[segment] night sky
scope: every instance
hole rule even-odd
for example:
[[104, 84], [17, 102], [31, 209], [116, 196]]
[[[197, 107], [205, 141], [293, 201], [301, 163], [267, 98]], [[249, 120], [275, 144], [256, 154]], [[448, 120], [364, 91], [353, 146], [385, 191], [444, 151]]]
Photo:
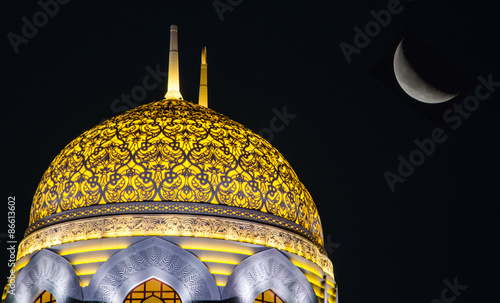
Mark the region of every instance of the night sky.
[[[22, 0], [3, 4], [1, 12], [3, 57], [2, 64], [2, 201], [5, 206], [9, 196], [16, 196], [16, 240], [20, 241], [27, 226], [31, 202], [40, 178], [56, 155], [71, 141], [84, 131], [134, 105], [121, 102], [121, 96], [140, 86], [149, 69], [167, 71], [170, 24], [179, 26], [180, 85], [184, 99], [198, 101], [200, 50], [207, 45], [209, 107], [258, 132], [267, 127], [277, 111], [291, 115], [282, 131], [274, 132], [271, 142], [287, 159], [314, 199], [321, 216], [325, 238], [339, 288], [340, 302], [437, 302], [446, 286], [445, 279], [468, 287], [455, 294], [450, 290], [445, 295], [459, 303], [498, 301], [498, 230], [500, 152], [500, 81], [499, 4], [494, 1], [269, 1], [232, 0], [186, 1], [70, 1], [45, 20], [40, 19], [37, 31], [14, 46], [8, 37], [22, 37], [23, 17], [30, 21], [42, 8], [37, 2]], [[419, 53], [415, 42], [413, 62], [432, 78], [445, 81], [441, 85], [459, 90], [457, 98], [439, 105], [423, 104], [408, 97], [397, 84], [392, 68], [393, 51], [402, 37], [413, 37], [427, 46], [422, 49], [435, 53]], [[134, 102], [140, 104], [162, 99], [166, 91], [166, 78], [156, 88], [148, 91], [145, 100]], [[437, 132], [439, 141], [428, 155], [418, 151], [416, 142], [429, 142]], [[0, 262], [5, 278], [8, 272], [5, 237]], [[411, 154], [416, 165], [401, 168], [405, 177], [398, 172], [399, 163], [409, 161]], [[0, 233], [7, 234], [6, 207]], [[478, 85], [482, 101], [473, 103]], [[384, 175], [392, 175], [392, 190]], [[448, 62], [448, 69], [432, 62]], [[341, 44], [349, 49], [349, 56], [343, 53]], [[362, 40], [367, 28], [371, 35]]]

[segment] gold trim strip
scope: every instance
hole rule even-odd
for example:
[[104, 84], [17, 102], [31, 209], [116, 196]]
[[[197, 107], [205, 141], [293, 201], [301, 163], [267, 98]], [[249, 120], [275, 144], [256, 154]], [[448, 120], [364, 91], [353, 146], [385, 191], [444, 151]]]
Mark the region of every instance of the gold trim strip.
[[312, 233], [302, 226], [296, 223], [272, 214], [256, 210], [224, 205], [213, 204], [192, 202], [160, 201], [145, 201], [143, 202], [126, 202], [84, 207], [66, 211], [54, 214], [38, 221], [29, 226], [25, 233], [26, 236], [35, 231], [50, 225], [66, 221], [89, 217], [100, 216], [126, 214], [148, 213], [165, 214], [185, 214], [212, 215], [254, 221], [279, 227], [301, 234], [318, 245], [320, 250], [324, 253], [326, 252], [322, 246], [318, 244]]
[[17, 259], [42, 249], [71, 242], [105, 238], [139, 236], [181, 236], [220, 239], [256, 244], [274, 248], [296, 254], [313, 262], [322, 268], [324, 272], [333, 277], [333, 265], [326, 255], [322, 253], [314, 243], [304, 237], [277, 227], [230, 218], [175, 214], [138, 214], [134, 215], [105, 216], [76, 220], [52, 225], [34, 232], [27, 236], [20, 242]]

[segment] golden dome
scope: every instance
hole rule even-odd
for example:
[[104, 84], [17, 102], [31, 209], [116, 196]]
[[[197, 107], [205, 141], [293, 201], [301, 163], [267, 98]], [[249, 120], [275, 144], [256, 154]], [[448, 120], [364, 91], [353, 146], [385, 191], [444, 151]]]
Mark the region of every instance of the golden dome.
[[[211, 109], [185, 101], [177, 100], [163, 100], [141, 106], [110, 119], [83, 133], [64, 148], [45, 172], [36, 191], [31, 209], [28, 234], [45, 226], [70, 219], [115, 213], [118, 206], [120, 211], [141, 212], [141, 207], [122, 207], [131, 204], [137, 205], [153, 202], [187, 202], [191, 205], [202, 205], [226, 206], [233, 210], [224, 212], [229, 216], [245, 208], [243, 219], [259, 219], [277, 224], [281, 219], [281, 225], [306, 236], [318, 245], [323, 246], [322, 228], [317, 209], [310, 195], [289, 164], [279, 152], [264, 139], [242, 125]], [[159, 210], [157, 205], [150, 207], [147, 211]]]

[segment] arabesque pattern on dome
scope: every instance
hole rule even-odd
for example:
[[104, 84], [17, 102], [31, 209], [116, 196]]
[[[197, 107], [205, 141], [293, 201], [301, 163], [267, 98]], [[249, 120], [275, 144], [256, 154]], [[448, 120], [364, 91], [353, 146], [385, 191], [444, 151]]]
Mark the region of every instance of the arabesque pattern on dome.
[[68, 210], [101, 204], [148, 201], [173, 201], [202, 202], [240, 207], [270, 213], [294, 222], [311, 231], [317, 244], [323, 245], [322, 229], [317, 209], [308, 191], [299, 180], [292, 168], [280, 153], [265, 140], [240, 124], [210, 109], [184, 101], [163, 100], [141, 106], [106, 121], [87, 131], [68, 144], [54, 160], [44, 174], [35, 194], [30, 216], [30, 225], [48, 216]]

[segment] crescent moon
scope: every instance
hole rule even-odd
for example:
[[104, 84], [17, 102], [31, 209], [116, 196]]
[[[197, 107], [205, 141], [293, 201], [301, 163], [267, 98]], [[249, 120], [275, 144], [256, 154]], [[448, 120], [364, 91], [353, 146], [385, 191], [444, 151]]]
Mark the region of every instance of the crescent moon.
[[402, 89], [411, 97], [422, 102], [432, 104], [442, 103], [447, 101], [458, 95], [458, 93], [455, 94], [445, 93], [441, 91], [424, 80], [414, 69], [409, 62], [405, 55], [405, 52], [403, 46], [403, 39], [399, 44], [396, 50], [394, 58], [394, 72], [397, 80]]

